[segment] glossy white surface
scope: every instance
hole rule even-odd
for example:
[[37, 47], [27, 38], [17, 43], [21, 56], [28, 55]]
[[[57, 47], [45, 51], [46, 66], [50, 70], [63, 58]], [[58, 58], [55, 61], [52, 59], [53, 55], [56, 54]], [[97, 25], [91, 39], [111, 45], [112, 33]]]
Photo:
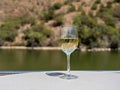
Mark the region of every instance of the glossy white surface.
[[59, 77], [62, 76], [57, 74], [61, 73], [66, 73], [63, 71], [53, 71], [55, 72], [49, 71], [50, 72], [46, 71], [47, 72], [43, 71], [45, 72], [30, 72], [19, 74], [15, 74], [3, 76], [0, 76], [0, 90], [120, 90], [120, 71], [74, 71], [70, 72], [74, 75], [79, 76], [77, 77], [79, 78], [70, 80], [62, 79]]

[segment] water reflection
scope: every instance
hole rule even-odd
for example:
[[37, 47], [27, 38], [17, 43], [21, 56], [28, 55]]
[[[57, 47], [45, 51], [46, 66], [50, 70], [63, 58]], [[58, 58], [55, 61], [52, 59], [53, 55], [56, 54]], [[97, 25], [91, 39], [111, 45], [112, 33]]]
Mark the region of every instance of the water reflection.
[[[0, 50], [0, 70], [66, 70], [66, 58], [65, 54], [61, 51], [54, 51], [45, 50], [47, 51], [35, 50]], [[120, 51], [110, 52], [86, 52], [74, 51], [76, 52], [71, 55], [71, 69], [74, 70], [120, 70]]]

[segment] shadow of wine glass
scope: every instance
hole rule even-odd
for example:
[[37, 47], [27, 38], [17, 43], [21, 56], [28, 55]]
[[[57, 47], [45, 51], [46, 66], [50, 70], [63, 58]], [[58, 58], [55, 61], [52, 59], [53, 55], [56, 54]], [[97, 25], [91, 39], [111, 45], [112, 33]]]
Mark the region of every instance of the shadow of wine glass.
[[58, 77], [64, 75], [65, 75], [65, 73], [57, 72], [48, 72], [45, 74], [49, 76]]
[[46, 75], [56, 77], [58, 77], [62, 79], [68, 79], [66, 80], [77, 79], [78, 77], [79, 76], [65, 74], [66, 73], [56, 72], [47, 72]]

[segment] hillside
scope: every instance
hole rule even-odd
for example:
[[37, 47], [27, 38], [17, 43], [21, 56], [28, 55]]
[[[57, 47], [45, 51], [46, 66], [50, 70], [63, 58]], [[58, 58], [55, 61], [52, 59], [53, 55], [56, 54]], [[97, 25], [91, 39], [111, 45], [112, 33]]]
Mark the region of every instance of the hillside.
[[78, 27], [79, 39], [80, 46], [83, 47], [83, 46], [88, 48], [99, 47], [109, 47], [114, 48], [119, 47], [120, 31], [120, 1], [118, 0], [2, 0], [0, 3], [0, 45], [9, 46], [58, 46], [58, 42], [60, 26], [63, 25], [75, 25]]

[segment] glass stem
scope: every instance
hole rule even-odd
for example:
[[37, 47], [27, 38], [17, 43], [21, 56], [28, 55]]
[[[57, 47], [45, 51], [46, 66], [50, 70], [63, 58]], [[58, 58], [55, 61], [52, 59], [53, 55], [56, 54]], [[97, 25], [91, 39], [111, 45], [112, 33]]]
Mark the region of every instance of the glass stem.
[[68, 75], [72, 75], [70, 73], [70, 55], [71, 54], [67, 55], [67, 71]]

